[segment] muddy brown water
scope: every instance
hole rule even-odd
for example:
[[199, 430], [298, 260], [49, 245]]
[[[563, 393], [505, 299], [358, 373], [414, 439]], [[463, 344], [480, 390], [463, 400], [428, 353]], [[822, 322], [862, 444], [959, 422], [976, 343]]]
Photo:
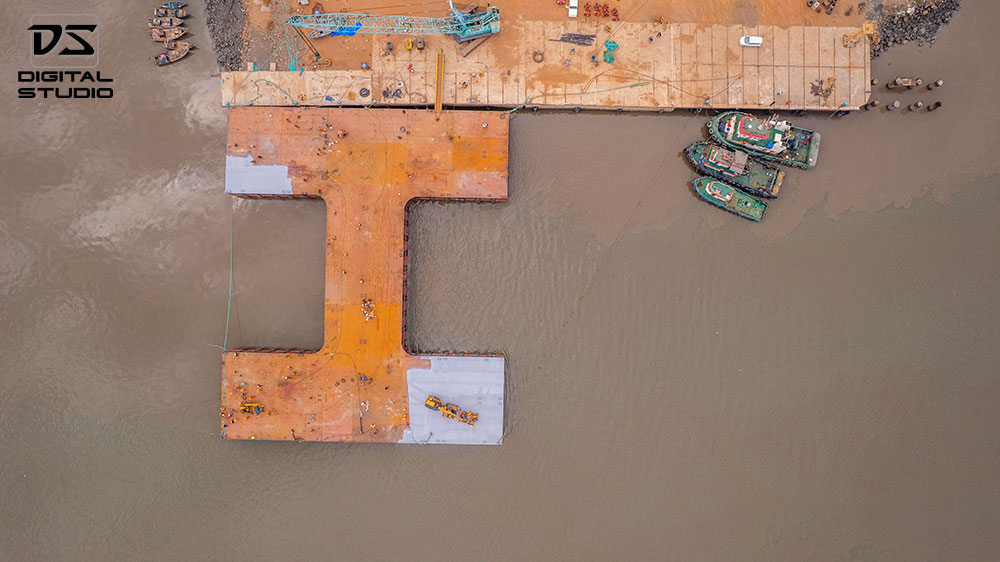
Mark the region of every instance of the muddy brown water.
[[[821, 116], [796, 119], [824, 134], [823, 153], [814, 172], [793, 171], [761, 225], [738, 219], [695, 199], [688, 186], [694, 175], [679, 152], [703, 134], [704, 115], [513, 115], [510, 198], [507, 204], [424, 204], [414, 213], [411, 228], [410, 344], [419, 350], [502, 351], [507, 355], [507, 428], [503, 447], [376, 446], [222, 441], [218, 435], [219, 371], [226, 316], [229, 200], [223, 193], [224, 110], [219, 106], [213, 56], [204, 48], [179, 65], [159, 70], [144, 60], [155, 50], [139, 29], [146, 11], [122, 4], [117, 11], [102, 6], [102, 71], [116, 78], [112, 103], [14, 100], [13, 76], [26, 57], [29, 6], [3, 7], [1, 61], [4, 88], [0, 222], [0, 560], [437, 560], [443, 556], [475, 560], [993, 560], [1000, 557], [1000, 385], [997, 372], [1000, 338], [1000, 252], [995, 63], [1000, 43], [967, 39], [992, 36], [1000, 6], [968, 3], [931, 49], [905, 45], [876, 60], [872, 72], [884, 80], [900, 73], [947, 81], [941, 91], [877, 95], [883, 99], [944, 101], [939, 112], [911, 114], [872, 112], [834, 119]], [[321, 340], [323, 210], [313, 203], [237, 202], [233, 208], [236, 286], [230, 344], [316, 346]], [[191, 19], [196, 44], [209, 46], [199, 6]], [[74, 10], [66, 1], [45, 10]]]

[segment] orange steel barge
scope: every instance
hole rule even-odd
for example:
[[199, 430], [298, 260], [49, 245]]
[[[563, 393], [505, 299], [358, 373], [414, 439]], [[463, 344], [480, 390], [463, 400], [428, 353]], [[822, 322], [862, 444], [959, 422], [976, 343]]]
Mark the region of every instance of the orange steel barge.
[[[438, 115], [428, 111], [277, 107], [240, 107], [229, 109], [226, 192], [244, 198], [319, 198], [326, 204], [324, 343], [319, 351], [248, 349], [225, 349], [223, 355], [221, 421], [223, 437], [233, 439], [498, 444], [502, 441], [504, 362], [503, 356], [449, 355], [412, 355], [404, 347], [407, 261], [406, 226], [408, 205], [418, 200], [503, 201], [507, 198], [508, 152], [507, 112], [444, 112]], [[450, 420], [423, 406], [428, 394], [470, 407], [480, 415], [474, 426]]]

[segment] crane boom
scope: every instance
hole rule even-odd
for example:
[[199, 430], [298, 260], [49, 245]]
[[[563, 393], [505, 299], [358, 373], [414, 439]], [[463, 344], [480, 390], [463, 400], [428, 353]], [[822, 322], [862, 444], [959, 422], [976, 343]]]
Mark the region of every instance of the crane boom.
[[445, 17], [425, 17], [394, 15], [335, 13], [296, 15], [289, 18], [287, 24], [294, 27], [308, 28], [312, 30], [309, 35], [314, 38], [332, 34], [352, 35], [356, 33], [372, 33], [418, 35], [453, 34], [458, 41], [462, 42], [497, 33], [500, 27], [499, 11], [495, 6], [484, 12], [468, 14], [459, 12], [452, 6], [452, 14]]

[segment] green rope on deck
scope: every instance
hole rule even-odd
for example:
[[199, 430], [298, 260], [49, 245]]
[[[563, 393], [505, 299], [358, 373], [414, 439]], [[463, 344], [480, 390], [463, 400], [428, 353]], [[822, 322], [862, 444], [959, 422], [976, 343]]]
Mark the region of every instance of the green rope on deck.
[[288, 25], [289, 17], [286, 2], [282, 0], [281, 4], [283, 13], [283, 33], [285, 37], [285, 42], [288, 46], [289, 70], [292, 71], [296, 70], [298, 57], [298, 41], [295, 42], [295, 55], [293, 58], [291, 47], [292, 43], [288, 35]]
[[257, 96], [248, 102], [248, 105], [252, 105], [263, 95], [258, 84], [262, 82], [272, 86], [284, 94], [291, 101], [293, 106], [298, 105], [298, 102], [285, 90], [272, 81], [262, 78], [252, 82], [257, 90]]
[[[235, 99], [238, 93], [242, 88], [247, 79], [253, 74], [247, 70], [244, 76], [234, 89], [232, 98], [226, 105], [231, 105], [235, 103]], [[282, 45], [287, 45], [288, 41], [284, 41], [279, 43], [272, 52], [262, 64], [264, 67], [278, 51]], [[256, 98], [247, 105], [252, 105], [253, 101], [256, 101]], [[258, 86], [258, 94], [260, 93]], [[289, 48], [289, 55], [291, 54]], [[287, 92], [283, 92], [287, 95]], [[256, 64], [254, 68], [256, 69]], [[290, 100], [291, 96], [289, 96]]]

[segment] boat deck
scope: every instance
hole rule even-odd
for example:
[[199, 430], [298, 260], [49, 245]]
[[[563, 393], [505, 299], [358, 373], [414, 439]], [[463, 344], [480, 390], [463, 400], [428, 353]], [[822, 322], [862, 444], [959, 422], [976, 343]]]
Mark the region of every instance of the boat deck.
[[[319, 352], [225, 349], [223, 363], [221, 420], [224, 437], [240, 439], [498, 444], [502, 440], [504, 361], [503, 357], [461, 356], [412, 356], [403, 346], [405, 330], [406, 218], [408, 203], [421, 199], [501, 201], [507, 198], [508, 124], [506, 112], [444, 112], [438, 117], [427, 111], [316, 108], [256, 107], [229, 110], [226, 192], [241, 197], [310, 197], [323, 199], [327, 210], [326, 241], [324, 343]], [[475, 428], [446, 418], [422, 405], [429, 393], [479, 414]]]

